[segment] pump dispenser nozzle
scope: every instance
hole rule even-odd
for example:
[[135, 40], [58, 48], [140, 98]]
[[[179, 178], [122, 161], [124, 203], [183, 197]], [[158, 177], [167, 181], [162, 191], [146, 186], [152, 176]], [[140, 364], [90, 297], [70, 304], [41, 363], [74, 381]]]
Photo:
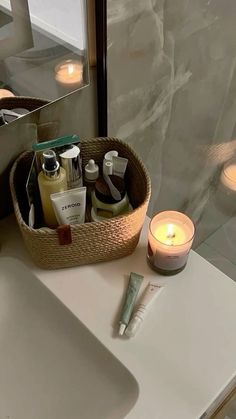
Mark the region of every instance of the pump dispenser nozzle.
[[61, 169], [58, 161], [57, 161], [55, 152], [52, 150], [47, 150], [43, 152], [43, 159], [42, 170], [38, 176], [38, 183], [39, 187], [42, 206], [44, 216], [44, 220], [46, 225], [51, 228], [55, 228], [58, 224], [50, 198], [51, 194], [65, 191], [67, 188], [66, 172], [62, 167]]
[[43, 161], [44, 161], [42, 166], [44, 174], [47, 176], [52, 177], [58, 176], [60, 167], [59, 162], [57, 161], [55, 152], [52, 150], [48, 150], [44, 152], [43, 153]]

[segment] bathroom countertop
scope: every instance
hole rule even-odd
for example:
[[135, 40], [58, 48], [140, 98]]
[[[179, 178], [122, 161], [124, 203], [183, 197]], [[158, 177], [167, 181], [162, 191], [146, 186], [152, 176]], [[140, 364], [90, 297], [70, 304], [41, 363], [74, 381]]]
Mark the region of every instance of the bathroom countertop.
[[[13, 216], [0, 221], [1, 256], [11, 256], [22, 260], [35, 274], [90, 330], [129, 370], [137, 380], [140, 392], [136, 404], [126, 417], [130, 419], [198, 419], [213, 401], [236, 376], [236, 365], [235, 361], [236, 345], [235, 323], [236, 315], [236, 283], [192, 250], [185, 271], [173, 277], [163, 277], [153, 272], [146, 264], [146, 250], [148, 218], [146, 220], [139, 245], [131, 256], [115, 261], [88, 266], [52, 271], [41, 270], [33, 265], [24, 246]], [[149, 280], [153, 279], [165, 287], [148, 314], [137, 336], [131, 339], [117, 337], [118, 318], [130, 271], [134, 271], [145, 276], [142, 287], [142, 291]]]

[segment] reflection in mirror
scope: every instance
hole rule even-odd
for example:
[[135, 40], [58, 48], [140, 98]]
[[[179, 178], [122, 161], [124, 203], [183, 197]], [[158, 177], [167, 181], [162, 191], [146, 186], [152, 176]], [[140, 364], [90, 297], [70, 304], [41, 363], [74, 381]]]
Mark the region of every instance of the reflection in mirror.
[[[65, 2], [61, 0], [0, 0], [0, 124], [9, 123], [19, 114], [25, 113], [22, 109], [26, 108], [25, 112], [33, 110], [89, 84], [88, 56], [87, 51], [87, 29], [86, 0], [69, 0]], [[28, 98], [24, 103], [23, 96]], [[29, 103], [29, 98], [32, 98], [32, 103]], [[9, 110], [15, 114], [9, 115]]]

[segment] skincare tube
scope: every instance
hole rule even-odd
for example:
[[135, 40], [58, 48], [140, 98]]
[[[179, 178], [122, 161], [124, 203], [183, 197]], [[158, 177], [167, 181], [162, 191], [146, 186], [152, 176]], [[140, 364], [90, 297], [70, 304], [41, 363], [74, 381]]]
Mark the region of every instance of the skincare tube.
[[127, 290], [126, 292], [126, 296], [122, 310], [120, 319], [119, 334], [119, 335], [123, 335], [127, 325], [128, 325], [137, 296], [143, 279], [143, 276], [133, 272], [131, 272]]
[[132, 337], [136, 334], [142, 323], [150, 307], [160, 293], [163, 289], [163, 287], [153, 283], [149, 283], [145, 290], [140, 303], [125, 331], [125, 333], [128, 337]]
[[81, 188], [77, 188], [58, 193], [53, 194], [50, 196], [56, 217], [59, 224], [68, 224], [85, 223], [86, 194], [86, 186]]
[[120, 157], [113, 157], [112, 161], [113, 163], [113, 174], [118, 176], [122, 178], [124, 178], [125, 173], [128, 162], [128, 159]]
[[[104, 155], [103, 164], [103, 173], [108, 175], [113, 174], [113, 170], [112, 172], [113, 165], [112, 161], [113, 157], [117, 157], [118, 156], [118, 152], [116, 150], [112, 150], [108, 152]], [[108, 167], [107, 169], [106, 164], [107, 162], [111, 163], [109, 170], [109, 174], [108, 171]]]

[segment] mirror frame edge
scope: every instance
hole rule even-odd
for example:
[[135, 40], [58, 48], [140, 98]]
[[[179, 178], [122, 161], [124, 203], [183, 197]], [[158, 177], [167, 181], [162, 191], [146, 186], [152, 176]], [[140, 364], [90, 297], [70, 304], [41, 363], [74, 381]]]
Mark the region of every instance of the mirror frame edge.
[[96, 47], [97, 69], [97, 100], [98, 122], [98, 136], [108, 136], [108, 116], [107, 81], [107, 0], [95, 0], [96, 30]]

